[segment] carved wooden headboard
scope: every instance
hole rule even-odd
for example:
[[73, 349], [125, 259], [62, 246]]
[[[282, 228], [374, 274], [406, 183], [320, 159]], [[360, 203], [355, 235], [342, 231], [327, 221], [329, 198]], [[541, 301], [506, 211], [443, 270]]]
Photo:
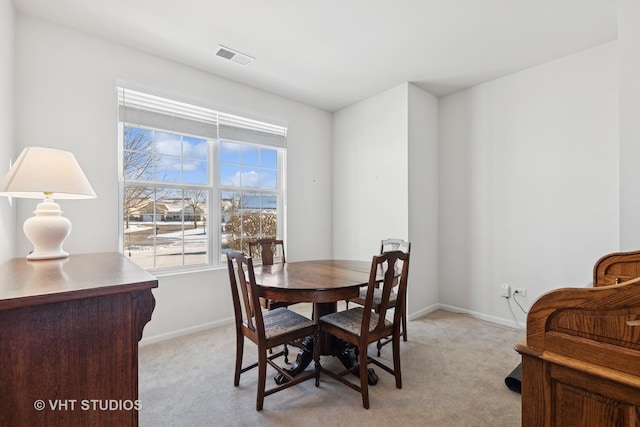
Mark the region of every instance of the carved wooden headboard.
[[629, 252], [620, 252], [608, 254], [602, 257], [595, 263], [593, 271], [593, 286], [604, 286], [621, 283], [640, 276], [640, 251], [631, 251]]
[[557, 289], [544, 294], [532, 305], [527, 317], [527, 336], [525, 341], [517, 345], [516, 349], [522, 356], [522, 426], [640, 426], [640, 251], [614, 253], [601, 257], [594, 266], [594, 287]]
[[640, 375], [640, 349], [640, 277], [615, 286], [591, 288], [570, 288], [558, 289], [541, 296], [532, 307], [527, 318], [527, 345], [540, 351], [549, 351], [567, 356], [574, 357], [614, 368], [620, 365], [621, 360], [611, 360], [611, 346], [634, 350], [634, 362], [629, 365], [634, 367], [633, 374]]

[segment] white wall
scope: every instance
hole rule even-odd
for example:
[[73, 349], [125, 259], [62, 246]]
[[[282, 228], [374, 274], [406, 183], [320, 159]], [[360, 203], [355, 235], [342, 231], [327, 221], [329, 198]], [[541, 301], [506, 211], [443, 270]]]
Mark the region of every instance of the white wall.
[[408, 100], [407, 85], [403, 84], [334, 113], [333, 134], [333, 254], [336, 258], [370, 260], [379, 250], [380, 240], [389, 237], [408, 239], [408, 125], [407, 118]]
[[410, 279], [408, 287], [407, 313], [412, 316], [418, 316], [431, 310], [439, 303], [438, 241], [439, 237], [438, 208], [439, 182], [438, 178], [439, 112], [439, 102], [436, 97], [414, 85], [409, 83], [408, 88], [408, 233], [411, 244]]
[[[65, 201], [60, 205], [75, 227], [64, 246], [70, 253], [118, 251], [117, 99], [115, 88], [120, 81], [136, 88], [232, 113], [289, 126], [287, 155], [288, 185], [287, 256], [289, 260], [331, 257], [332, 204], [331, 195], [331, 114], [299, 103], [217, 77], [152, 55], [18, 13], [16, 24], [16, 131], [17, 151], [28, 145], [44, 145], [73, 151], [99, 197], [93, 200]], [[213, 325], [230, 319], [232, 314], [226, 269], [160, 277], [160, 287], [155, 292], [157, 304], [151, 323], [144, 329], [146, 338]], [[20, 224], [31, 213], [37, 201], [18, 200], [17, 216]], [[21, 232], [17, 239], [17, 255], [24, 256], [31, 247]]]
[[438, 195], [437, 163], [438, 159], [438, 98], [411, 84], [405, 83], [334, 113], [333, 155], [334, 193], [334, 257], [341, 258], [370, 260], [372, 255], [378, 253], [380, 240], [386, 238], [402, 238], [412, 242], [412, 250], [408, 294], [408, 316], [414, 317], [424, 313], [438, 303], [437, 233], [438, 223], [437, 209]]
[[[590, 283], [593, 264], [601, 255], [618, 249], [619, 203], [618, 91], [617, 43], [612, 42], [447, 96], [440, 100], [440, 303], [477, 313], [491, 320], [508, 323], [513, 317], [505, 300], [499, 296], [499, 284], [504, 283], [527, 289], [528, 296], [520, 301], [526, 308], [543, 292], [566, 285], [584, 286]], [[525, 315], [514, 305], [518, 320], [524, 321]]]
[[620, 203], [621, 207], [620, 242], [620, 250], [638, 250], [640, 246], [640, 191], [638, 191], [640, 180], [640, 168], [637, 163], [640, 158], [640, 27], [640, 3], [636, 0], [618, 0], [618, 13], [620, 72], [620, 172]]
[[[11, 159], [15, 157], [14, 150], [14, 67], [15, 56], [14, 43], [15, 11], [11, 0], [0, 0], [0, 49], [2, 53], [0, 59], [0, 166], [2, 171], [8, 170]], [[0, 264], [15, 256], [15, 239], [17, 226], [15, 216], [15, 208], [11, 205], [12, 201], [5, 197], [0, 197]]]
[[[411, 84], [403, 84], [332, 115], [322, 111], [141, 52], [20, 14], [15, 22], [15, 115], [13, 111], [13, 40], [14, 12], [10, 1], [2, 0], [0, 34], [9, 54], [0, 67], [0, 136], [17, 142], [0, 146], [0, 166], [27, 145], [45, 145], [74, 151], [99, 196], [95, 201], [65, 201], [62, 207], [75, 226], [64, 247], [72, 253], [118, 250], [116, 96], [114, 88], [118, 82], [195, 103], [288, 126], [288, 194], [287, 253], [289, 261], [334, 257], [369, 260], [383, 237], [403, 237], [413, 241], [409, 313], [419, 314], [439, 303], [506, 324], [513, 316], [498, 292], [500, 282], [527, 288], [526, 307], [542, 292], [564, 285], [587, 285], [595, 259], [605, 253], [619, 249], [618, 227], [625, 247], [637, 249], [631, 236], [640, 233], [640, 204], [635, 199], [637, 143], [635, 80], [640, 61], [633, 47], [639, 31], [633, 26], [640, 14], [630, 0], [621, 0], [621, 77], [624, 89], [620, 102], [621, 149], [617, 143], [617, 45], [613, 42], [496, 80], [438, 100]], [[227, 272], [219, 270], [160, 277], [156, 312], [144, 332], [147, 340], [213, 325], [230, 319]], [[21, 232], [14, 231], [30, 215], [36, 201], [17, 200], [17, 215], [0, 197], [0, 259], [24, 255], [31, 248]], [[392, 204], [378, 203], [388, 193], [396, 201]], [[514, 308], [520, 322], [525, 317]]]

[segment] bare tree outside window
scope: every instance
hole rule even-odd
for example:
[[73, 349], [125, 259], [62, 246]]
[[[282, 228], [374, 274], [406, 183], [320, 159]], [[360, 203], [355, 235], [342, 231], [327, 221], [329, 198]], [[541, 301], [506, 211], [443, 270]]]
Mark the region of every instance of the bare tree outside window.
[[[124, 126], [124, 135], [123, 166], [124, 177], [126, 181], [138, 181], [151, 180], [153, 175], [153, 169], [152, 142], [151, 132], [134, 127]], [[137, 187], [129, 186], [125, 188], [123, 202], [123, 211], [125, 222], [125, 229], [129, 229], [131, 217], [134, 213], [139, 211], [148, 203], [153, 193], [153, 189], [146, 187]]]
[[193, 221], [194, 229], [198, 227], [198, 221], [200, 218], [204, 222], [205, 218], [204, 213], [206, 209], [207, 200], [208, 192], [203, 190], [185, 190], [185, 200], [186, 206], [188, 206], [193, 214]]
[[160, 130], [124, 125], [123, 127], [123, 175], [125, 183], [123, 191], [124, 251], [134, 262], [146, 269], [169, 268], [208, 263], [209, 248], [208, 237], [204, 227], [208, 206], [210, 189], [192, 188], [198, 185], [207, 185], [208, 153], [199, 150], [206, 149], [207, 140]]

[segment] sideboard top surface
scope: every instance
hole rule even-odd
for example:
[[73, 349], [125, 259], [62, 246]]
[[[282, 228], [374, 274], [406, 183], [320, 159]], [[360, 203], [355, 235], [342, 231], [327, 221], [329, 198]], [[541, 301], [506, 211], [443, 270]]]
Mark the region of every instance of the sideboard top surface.
[[53, 303], [64, 300], [87, 298], [153, 288], [158, 287], [158, 279], [116, 251], [106, 253], [74, 254], [66, 258], [50, 260], [28, 260], [24, 258], [15, 258], [0, 266], [0, 310], [5, 310], [34, 305]]

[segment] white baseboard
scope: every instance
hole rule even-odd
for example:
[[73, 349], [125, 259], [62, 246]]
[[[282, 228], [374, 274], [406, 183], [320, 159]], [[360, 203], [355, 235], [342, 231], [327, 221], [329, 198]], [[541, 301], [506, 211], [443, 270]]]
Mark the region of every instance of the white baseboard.
[[143, 337], [139, 343], [140, 346], [148, 345], [166, 340], [199, 332], [231, 324], [234, 322], [234, 318], [229, 318], [221, 320], [178, 330], [167, 333], [147, 337]]
[[[407, 319], [413, 320], [437, 310], [440, 309], [455, 313], [459, 313], [466, 314], [478, 319], [501, 325], [520, 330], [525, 330], [525, 326], [512, 320], [488, 315], [454, 306], [438, 303], [409, 314]], [[147, 345], [182, 336], [187, 335], [234, 323], [234, 318], [229, 318], [221, 320], [178, 330], [167, 333], [147, 337], [143, 337], [139, 344], [141, 346]]]
[[526, 328], [526, 326], [520, 323], [513, 320], [489, 315], [457, 307], [444, 304], [437, 304], [439, 308], [450, 312], [467, 314], [475, 318], [497, 324], [524, 331]]
[[434, 304], [430, 306], [409, 314], [407, 316], [408, 320], [413, 320], [437, 310], [441, 308], [440, 304]]

